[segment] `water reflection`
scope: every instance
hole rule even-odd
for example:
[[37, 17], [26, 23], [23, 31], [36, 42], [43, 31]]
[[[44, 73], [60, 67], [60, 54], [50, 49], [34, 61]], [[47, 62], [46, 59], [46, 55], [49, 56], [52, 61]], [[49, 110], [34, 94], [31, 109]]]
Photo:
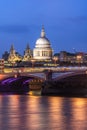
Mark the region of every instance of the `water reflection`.
[[78, 130], [76, 129], [82, 130], [86, 130], [87, 128], [87, 115], [86, 117], [87, 113], [87, 99], [83, 99], [85, 98], [81, 99], [73, 99], [72, 102], [72, 111], [73, 109], [72, 114], [72, 125], [74, 128], [74, 129]]
[[45, 96], [39, 96], [21, 95], [0, 95], [0, 129], [3, 130], [79, 130], [86, 130], [87, 128], [87, 106], [87, 99], [85, 98], [70, 98]]

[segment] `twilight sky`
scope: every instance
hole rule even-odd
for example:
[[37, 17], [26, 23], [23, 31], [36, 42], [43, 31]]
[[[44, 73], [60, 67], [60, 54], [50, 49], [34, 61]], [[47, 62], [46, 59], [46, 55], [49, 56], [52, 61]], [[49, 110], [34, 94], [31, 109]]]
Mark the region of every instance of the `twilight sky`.
[[16, 51], [23, 55], [23, 53], [26, 47], [27, 43], [29, 43], [31, 49], [33, 49], [35, 45], [36, 40], [40, 37], [40, 33], [41, 31], [42, 25], [44, 25], [47, 38], [50, 40], [52, 48], [53, 48], [54, 52], [59, 52], [63, 50], [70, 52], [74, 52], [74, 47], [76, 51], [82, 51], [87, 52], [87, 0], [0, 0], [0, 58], [4, 52], [5, 51], [9, 51], [10, 49], [11, 44], [14, 44], [14, 49], [15, 47]]

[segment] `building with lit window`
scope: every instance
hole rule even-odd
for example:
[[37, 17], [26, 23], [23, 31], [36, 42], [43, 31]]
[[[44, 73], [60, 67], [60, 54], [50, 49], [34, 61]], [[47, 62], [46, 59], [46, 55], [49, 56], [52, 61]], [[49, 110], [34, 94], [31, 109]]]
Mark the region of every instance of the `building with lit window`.
[[83, 52], [78, 52], [76, 55], [76, 62], [78, 63], [82, 63], [86, 60], [84, 60], [85, 56]]
[[0, 59], [0, 73], [4, 72], [4, 59]]

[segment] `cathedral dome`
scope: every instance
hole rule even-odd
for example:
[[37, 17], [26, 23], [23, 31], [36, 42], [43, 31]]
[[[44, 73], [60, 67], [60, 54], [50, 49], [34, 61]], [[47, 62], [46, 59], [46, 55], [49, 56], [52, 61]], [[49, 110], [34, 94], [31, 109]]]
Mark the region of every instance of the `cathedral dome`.
[[52, 57], [52, 53], [53, 51], [50, 45], [50, 41], [46, 38], [44, 28], [42, 28], [41, 33], [41, 34], [40, 38], [37, 39], [35, 45], [35, 47], [33, 51], [33, 58], [39, 60], [50, 60]]
[[46, 37], [42, 38], [42, 37], [38, 39], [37, 39], [35, 48], [36, 47], [42, 47], [40, 48], [44, 47], [48, 47], [47, 48], [49, 47], [50, 49], [50, 42]]
[[45, 48], [50, 48], [50, 41], [46, 38], [44, 28], [42, 28], [41, 35], [41, 37], [36, 40], [36, 46], [34, 47], [39, 48], [37, 47], [42, 48], [44, 47]]

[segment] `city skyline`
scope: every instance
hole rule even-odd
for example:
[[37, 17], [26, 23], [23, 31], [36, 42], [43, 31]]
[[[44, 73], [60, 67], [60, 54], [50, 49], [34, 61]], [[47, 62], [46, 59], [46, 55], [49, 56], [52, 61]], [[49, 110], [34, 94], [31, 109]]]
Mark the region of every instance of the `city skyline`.
[[52, 1], [48, 0], [49, 1], [43, 0], [45, 1], [36, 0], [38, 1], [32, 0], [26, 0], [26, 3], [24, 0], [20, 1], [22, 0], [16, 1], [18, 0], [13, 1], [7, 0], [9, 1], [4, 0], [0, 2], [0, 45], [1, 43], [0, 50], [0, 58], [4, 52], [5, 51], [9, 51], [11, 44], [14, 44], [15, 50], [21, 54], [23, 54], [23, 49], [24, 51], [28, 42], [32, 50], [35, 46], [36, 41], [40, 36], [42, 25], [44, 25], [46, 33], [47, 38], [48, 38], [55, 53], [59, 52], [62, 50], [68, 51], [69, 52], [73, 52], [74, 50], [87, 52], [87, 11], [86, 7], [87, 1], [85, 0], [70, 0], [72, 1], [67, 0], [59, 1], [61, 0], [56, 0]]

